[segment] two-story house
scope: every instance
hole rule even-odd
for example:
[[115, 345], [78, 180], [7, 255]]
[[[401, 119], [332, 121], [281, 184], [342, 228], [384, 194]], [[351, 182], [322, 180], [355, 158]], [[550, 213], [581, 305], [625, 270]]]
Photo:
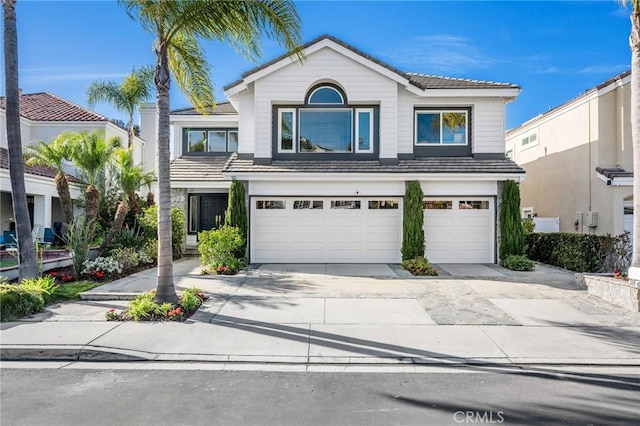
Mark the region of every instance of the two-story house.
[[[521, 180], [525, 172], [504, 155], [504, 126], [505, 104], [514, 100], [520, 91], [518, 85], [402, 72], [331, 36], [322, 36], [304, 45], [305, 61], [283, 56], [247, 72], [224, 89], [229, 102], [219, 104], [205, 116], [188, 109], [171, 112], [173, 158], [171, 169], [173, 203], [187, 211], [187, 246], [196, 246], [196, 232], [223, 224], [229, 185], [233, 178], [246, 183], [249, 217], [249, 261], [257, 263], [358, 263], [399, 262], [402, 236], [403, 198], [407, 181], [419, 180], [423, 188], [426, 243], [426, 254], [433, 263], [493, 263], [497, 261], [498, 217], [502, 184], [506, 179]], [[142, 126], [152, 130], [154, 113], [152, 106], [142, 109]]]
[[[20, 94], [20, 116], [22, 145], [26, 146], [41, 141], [48, 143], [53, 141], [57, 136], [66, 131], [74, 132], [104, 130], [106, 137], [119, 136], [125, 146], [128, 142], [127, 131], [119, 127], [103, 116], [48, 92]], [[55, 222], [64, 222], [64, 217], [59, 201], [54, 179], [56, 171], [46, 167], [35, 166], [26, 168], [25, 183], [32, 228], [37, 225], [41, 239], [44, 227], [52, 227]], [[11, 230], [14, 222], [6, 135], [5, 97], [0, 97], [0, 133], [0, 230]], [[133, 149], [134, 161], [138, 164], [143, 164], [144, 141], [136, 136]], [[80, 180], [70, 177], [70, 191], [73, 199], [78, 199], [81, 194]], [[75, 174], [74, 168], [68, 167], [68, 173]], [[153, 169], [153, 161], [150, 161], [147, 168]], [[153, 160], [154, 156], [148, 157]]]
[[527, 179], [521, 186], [521, 204], [523, 216], [558, 217], [561, 232], [608, 234], [616, 235], [632, 230], [633, 204], [633, 161], [631, 131], [630, 70], [613, 77], [575, 98], [508, 131], [506, 137], [506, 153], [527, 171]]

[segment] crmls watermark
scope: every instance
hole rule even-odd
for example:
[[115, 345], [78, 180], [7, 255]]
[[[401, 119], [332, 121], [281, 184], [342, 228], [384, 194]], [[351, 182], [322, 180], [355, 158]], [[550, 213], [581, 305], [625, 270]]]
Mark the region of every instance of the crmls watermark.
[[495, 412], [489, 411], [482, 412], [476, 411], [456, 411], [453, 416], [454, 421], [457, 423], [492, 423], [497, 424], [505, 422], [504, 416], [504, 412], [500, 411]]

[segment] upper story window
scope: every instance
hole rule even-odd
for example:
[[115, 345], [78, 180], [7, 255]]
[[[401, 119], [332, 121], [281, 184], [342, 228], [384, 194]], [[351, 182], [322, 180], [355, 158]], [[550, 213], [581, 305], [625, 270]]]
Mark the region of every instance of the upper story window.
[[307, 154], [311, 156], [319, 154], [374, 154], [376, 150], [377, 134], [375, 128], [377, 120], [376, 112], [378, 107], [370, 107], [352, 106], [348, 104], [345, 94], [338, 88], [332, 85], [325, 84], [315, 87], [308, 93], [304, 105], [291, 107], [274, 107], [274, 113], [278, 116], [273, 120], [277, 128], [274, 132], [274, 154]]
[[451, 145], [468, 145], [468, 112], [464, 110], [417, 110], [415, 120], [415, 145], [420, 146]]
[[537, 133], [533, 133], [529, 135], [528, 136], [521, 139], [521, 147], [524, 148], [528, 148], [537, 145], [538, 143]]
[[238, 129], [195, 129], [189, 128], [184, 130], [183, 140], [185, 141], [183, 145], [183, 153], [188, 154], [237, 152], [238, 148]]
[[335, 88], [331, 86], [320, 86], [312, 91], [308, 97], [307, 104], [334, 105], [341, 105], [346, 104], [343, 95]]

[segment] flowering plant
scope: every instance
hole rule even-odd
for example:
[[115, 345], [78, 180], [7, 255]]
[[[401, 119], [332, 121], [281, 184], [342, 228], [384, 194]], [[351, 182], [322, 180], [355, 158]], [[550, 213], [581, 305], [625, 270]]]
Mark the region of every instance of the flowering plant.
[[109, 309], [106, 314], [105, 317], [106, 321], [117, 321], [121, 319], [120, 316], [121, 315], [117, 313], [115, 309]]

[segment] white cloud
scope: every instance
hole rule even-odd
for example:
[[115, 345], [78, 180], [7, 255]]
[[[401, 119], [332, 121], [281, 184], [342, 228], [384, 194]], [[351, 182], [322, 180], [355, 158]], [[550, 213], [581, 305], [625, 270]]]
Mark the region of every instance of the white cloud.
[[630, 63], [626, 65], [619, 64], [621, 65], [602, 65], [588, 66], [578, 70], [579, 73], [586, 74], [604, 74], [608, 75], [609, 74], [613, 75], [624, 71], [631, 68], [631, 64]]
[[501, 61], [484, 53], [474, 45], [473, 41], [465, 37], [448, 34], [439, 34], [428, 36], [418, 37], [410, 42], [407, 47], [397, 49], [384, 55], [387, 60], [395, 64], [416, 66], [429, 72], [452, 72], [471, 69], [487, 68]]
[[128, 73], [124, 72], [107, 71], [104, 66], [101, 70], [94, 67], [83, 69], [79, 67], [47, 68], [27, 68], [19, 69], [20, 75], [20, 80], [33, 84], [38, 83], [64, 82], [77, 81], [92, 81], [97, 80], [120, 79], [125, 77]]

